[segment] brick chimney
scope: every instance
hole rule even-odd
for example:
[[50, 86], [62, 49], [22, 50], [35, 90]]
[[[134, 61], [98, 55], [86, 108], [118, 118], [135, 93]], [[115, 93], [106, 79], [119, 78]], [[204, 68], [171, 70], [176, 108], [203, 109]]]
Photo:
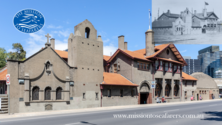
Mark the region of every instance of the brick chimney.
[[150, 29], [145, 32], [146, 40], [146, 56], [152, 55], [154, 52], [154, 44], [153, 31]]
[[118, 37], [118, 48], [124, 50], [124, 36], [122, 35]]
[[50, 39], [51, 47], [51, 48], [55, 49], [55, 39], [53, 38]]

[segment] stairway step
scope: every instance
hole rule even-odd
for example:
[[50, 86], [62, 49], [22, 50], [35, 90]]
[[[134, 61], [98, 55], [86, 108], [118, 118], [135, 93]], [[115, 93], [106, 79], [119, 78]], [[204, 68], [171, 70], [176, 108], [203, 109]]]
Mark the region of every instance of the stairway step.
[[8, 110], [8, 108], [1, 108], [1, 112], [2, 111]]

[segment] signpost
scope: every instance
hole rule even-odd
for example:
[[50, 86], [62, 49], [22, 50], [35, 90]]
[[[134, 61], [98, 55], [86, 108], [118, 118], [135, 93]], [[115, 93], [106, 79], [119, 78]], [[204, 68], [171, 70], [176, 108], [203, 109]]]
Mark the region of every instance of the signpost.
[[151, 88], [155, 89], [155, 84], [153, 84], [152, 83]]
[[10, 74], [7, 74], [6, 77], [6, 83], [8, 87], [7, 86], [8, 99], [8, 113], [10, 116]]

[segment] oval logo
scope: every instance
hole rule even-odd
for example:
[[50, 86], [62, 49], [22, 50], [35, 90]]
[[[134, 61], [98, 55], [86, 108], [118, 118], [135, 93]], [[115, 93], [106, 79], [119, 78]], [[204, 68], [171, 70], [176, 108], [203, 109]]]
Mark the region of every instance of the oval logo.
[[14, 18], [13, 23], [16, 28], [20, 31], [26, 33], [33, 33], [38, 31], [44, 26], [45, 20], [43, 16], [39, 11], [31, 9], [24, 9], [26, 10], [22, 10], [15, 15]]

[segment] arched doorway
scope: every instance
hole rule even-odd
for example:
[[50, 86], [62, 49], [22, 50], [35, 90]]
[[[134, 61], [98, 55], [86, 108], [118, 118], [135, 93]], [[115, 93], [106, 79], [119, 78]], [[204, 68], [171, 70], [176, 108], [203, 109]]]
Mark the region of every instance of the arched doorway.
[[162, 89], [162, 85], [158, 83], [156, 85], [155, 91], [155, 95], [156, 97], [160, 97]]
[[139, 97], [139, 104], [147, 104], [152, 103], [152, 94], [150, 93], [150, 89], [149, 85], [147, 81], [145, 81], [141, 83]]

